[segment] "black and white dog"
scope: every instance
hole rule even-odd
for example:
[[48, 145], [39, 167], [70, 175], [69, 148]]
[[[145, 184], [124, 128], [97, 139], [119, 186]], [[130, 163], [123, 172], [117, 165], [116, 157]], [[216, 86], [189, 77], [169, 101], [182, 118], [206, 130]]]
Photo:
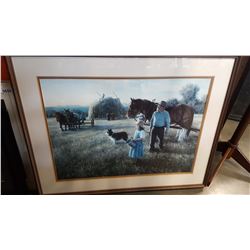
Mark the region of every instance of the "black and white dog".
[[111, 138], [114, 143], [121, 142], [127, 142], [128, 138], [128, 134], [126, 132], [122, 131], [123, 132], [117, 132], [115, 133], [111, 130], [113, 129], [108, 129], [107, 131], [107, 135]]

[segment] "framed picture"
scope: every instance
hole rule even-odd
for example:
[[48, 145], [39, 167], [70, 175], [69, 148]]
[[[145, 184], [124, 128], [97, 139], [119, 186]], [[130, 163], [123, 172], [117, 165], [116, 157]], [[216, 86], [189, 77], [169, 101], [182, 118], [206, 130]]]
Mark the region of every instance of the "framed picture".
[[226, 95], [230, 88], [230, 80], [235, 62], [235, 57], [222, 58], [154, 57], [11, 57], [12, 73], [15, 78], [15, 87], [18, 93], [17, 98], [22, 108], [23, 122], [39, 188], [42, 194], [123, 192], [128, 191], [203, 187], [206, 180], [206, 174], [209, 168], [211, 155]]

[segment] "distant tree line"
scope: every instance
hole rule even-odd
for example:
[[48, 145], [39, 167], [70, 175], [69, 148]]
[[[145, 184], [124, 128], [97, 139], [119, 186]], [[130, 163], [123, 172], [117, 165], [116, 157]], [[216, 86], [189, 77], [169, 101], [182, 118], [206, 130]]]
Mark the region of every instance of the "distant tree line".
[[59, 106], [47, 107], [45, 108], [46, 112], [46, 114], [48, 118], [55, 117], [55, 113], [58, 112], [62, 112], [66, 109], [70, 109], [69, 110], [80, 115], [84, 113], [87, 118], [88, 113], [88, 109], [90, 109], [86, 106], [81, 106], [71, 105], [67, 105], [65, 106]]
[[205, 104], [206, 100], [206, 95], [204, 96], [200, 99], [197, 97], [197, 95], [200, 89], [197, 85], [193, 84], [189, 84], [182, 88], [180, 92], [182, 98], [179, 100], [175, 98], [167, 100], [167, 105], [170, 106], [175, 106], [179, 104], [186, 104], [191, 106], [194, 108], [194, 112], [198, 114], [202, 114], [204, 111]]

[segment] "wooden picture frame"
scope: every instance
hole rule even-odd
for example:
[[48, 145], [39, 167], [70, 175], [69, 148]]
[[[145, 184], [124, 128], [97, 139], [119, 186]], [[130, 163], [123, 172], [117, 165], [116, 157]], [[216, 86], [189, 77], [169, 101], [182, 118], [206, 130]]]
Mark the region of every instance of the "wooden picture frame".
[[[84, 193], [110, 193], [151, 190], [194, 188], [201, 188], [206, 185], [211, 169], [211, 164], [216, 148], [216, 144], [229, 101], [229, 95], [232, 95], [232, 89], [236, 88], [237, 83], [233, 77], [240, 76], [237, 67], [244, 65], [244, 58], [236, 57], [127, 57], [8, 57], [7, 60], [15, 96], [18, 106], [23, 127], [25, 132], [25, 136], [38, 186], [39, 193], [43, 194]], [[45, 117], [41, 85], [39, 81], [42, 79], [97, 79], [101, 80], [106, 79], [132, 79], [161, 79], [196, 78], [209, 78], [211, 82], [208, 92], [214, 97], [213, 87], [216, 82], [217, 78], [224, 79], [224, 85], [220, 101], [220, 108], [217, 112], [216, 124], [213, 124], [214, 130], [213, 137], [210, 142], [211, 146], [210, 151], [206, 153], [207, 163], [205, 167], [203, 165], [203, 173], [198, 183], [190, 180], [181, 184], [169, 184], [169, 180], [160, 174], [157, 178], [155, 174], [147, 176], [118, 176], [114, 177], [108, 176], [104, 177], [100, 176], [96, 178], [91, 177], [87, 178], [80, 178], [76, 180], [59, 180], [56, 176], [50, 179], [49, 185], [46, 179], [41, 173], [41, 167], [39, 157], [41, 153], [45, 159], [47, 153], [39, 151], [35, 144], [40, 141], [35, 139], [34, 124], [34, 120], [32, 125], [31, 113], [27, 108], [27, 103], [33, 103], [35, 110], [42, 114], [43, 124], [40, 128], [46, 129], [48, 135], [48, 125], [44, 119]], [[199, 74], [200, 64], [213, 66], [213, 62], [216, 67], [224, 67], [226, 73], [226, 77], [219, 73], [214, 68], [214, 72], [208, 69], [209, 75], [203, 73]], [[164, 67], [174, 62], [177, 65], [174, 66], [175, 71], [171, 70], [164, 74]], [[192, 76], [188, 70], [191, 64], [199, 69]], [[51, 155], [53, 155], [52, 144], [48, 136], [46, 140], [50, 148]], [[30, 93], [24, 84], [35, 87]], [[59, 71], [68, 64], [70, 69], [63, 71]], [[205, 111], [210, 106], [208, 97], [206, 104]], [[199, 144], [201, 138], [204, 134], [200, 133], [199, 141], [196, 150], [200, 147]], [[203, 127], [203, 123], [208, 124], [205, 120], [206, 113], [203, 118], [201, 128]], [[35, 93], [40, 93], [40, 98], [34, 99]], [[153, 70], [146, 72], [147, 66], [153, 67]], [[57, 184], [62, 185], [58, 188], [54, 188]], [[85, 70], [82, 71], [81, 66], [85, 66]], [[136, 71], [145, 73], [137, 74]], [[212, 97], [211, 104], [215, 101]], [[133, 72], [132, 67], [137, 69]], [[177, 69], [181, 69], [179, 74]], [[77, 70], [73, 69], [76, 65]], [[188, 72], [184, 75], [183, 76], [183, 72]], [[177, 71], [176, 75], [172, 74]], [[35, 76], [36, 82], [33, 81]], [[207, 114], [211, 114], [210, 110]], [[64, 74], [57, 74], [61, 72]]]

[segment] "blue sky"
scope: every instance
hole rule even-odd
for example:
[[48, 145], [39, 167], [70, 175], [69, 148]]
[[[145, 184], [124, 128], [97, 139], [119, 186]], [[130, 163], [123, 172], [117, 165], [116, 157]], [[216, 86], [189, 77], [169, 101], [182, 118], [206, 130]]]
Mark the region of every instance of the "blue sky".
[[119, 79], [42, 79], [40, 80], [44, 102], [46, 107], [51, 106], [76, 105], [87, 106], [99, 99], [102, 95], [114, 97], [117, 95], [121, 100], [122, 103], [130, 104], [130, 98], [139, 98], [151, 100], [156, 99], [156, 102], [173, 98], [181, 99], [180, 90], [188, 84], [195, 84], [199, 86], [200, 90], [198, 93], [198, 98], [200, 98], [207, 94], [209, 86], [210, 79], [194, 78], [187, 78], [185, 79]]

